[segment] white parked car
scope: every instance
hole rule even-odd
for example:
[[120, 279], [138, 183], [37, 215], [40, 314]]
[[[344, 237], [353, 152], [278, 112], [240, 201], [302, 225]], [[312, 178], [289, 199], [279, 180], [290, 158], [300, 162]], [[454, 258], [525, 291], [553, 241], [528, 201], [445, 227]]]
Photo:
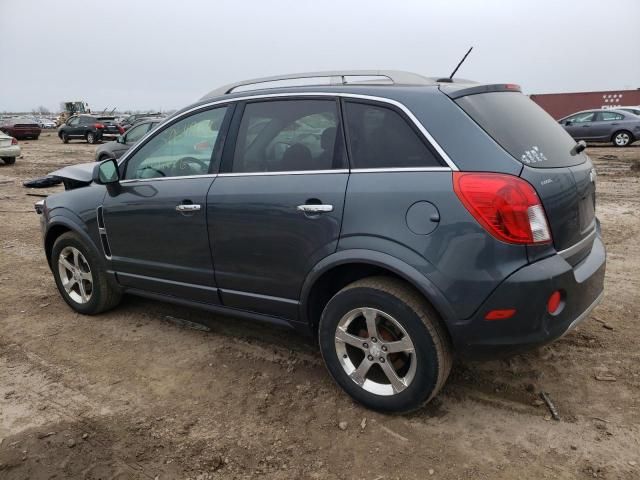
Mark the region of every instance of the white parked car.
[[21, 150], [17, 140], [14, 138], [1, 132], [0, 133], [0, 158], [7, 164], [11, 164], [15, 163], [16, 158], [20, 156]]
[[40, 125], [40, 127], [45, 129], [48, 128], [55, 128], [56, 126], [56, 122], [47, 118], [40, 118], [38, 122]]

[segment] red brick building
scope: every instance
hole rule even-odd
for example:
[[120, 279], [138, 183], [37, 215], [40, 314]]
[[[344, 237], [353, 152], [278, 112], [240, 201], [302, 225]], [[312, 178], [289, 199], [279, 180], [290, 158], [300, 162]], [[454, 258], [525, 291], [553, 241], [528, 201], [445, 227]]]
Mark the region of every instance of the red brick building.
[[556, 119], [561, 118], [575, 112], [588, 109], [601, 108], [614, 108], [617, 106], [640, 106], [640, 89], [634, 90], [603, 91], [593, 92], [562, 93], [548, 94], [538, 94], [530, 95], [530, 98]]

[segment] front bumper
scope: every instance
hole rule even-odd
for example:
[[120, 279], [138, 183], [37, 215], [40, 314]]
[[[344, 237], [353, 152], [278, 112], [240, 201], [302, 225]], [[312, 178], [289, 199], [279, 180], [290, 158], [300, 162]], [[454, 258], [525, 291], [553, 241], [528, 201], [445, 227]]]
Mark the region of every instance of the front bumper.
[[[450, 332], [457, 350], [464, 356], [477, 357], [488, 357], [517, 352], [547, 343], [561, 337], [584, 320], [603, 298], [606, 254], [599, 232], [588, 255], [574, 267], [558, 254], [530, 264], [515, 272], [496, 288], [476, 313], [469, 319], [450, 325]], [[562, 291], [563, 299], [559, 312], [553, 315], [547, 312], [548, 297], [556, 290]], [[501, 320], [486, 320], [485, 316], [491, 310], [515, 309], [516, 313], [512, 318]]]

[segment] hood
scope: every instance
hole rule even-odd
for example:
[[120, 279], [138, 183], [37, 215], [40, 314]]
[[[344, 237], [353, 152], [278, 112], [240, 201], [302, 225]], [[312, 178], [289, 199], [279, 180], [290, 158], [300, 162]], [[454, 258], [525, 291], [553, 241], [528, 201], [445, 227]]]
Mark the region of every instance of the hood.
[[91, 163], [87, 163], [68, 166], [50, 173], [49, 175], [61, 178], [63, 181], [65, 186], [65, 190], [69, 190], [85, 186], [92, 184], [93, 172], [97, 164], [98, 163], [92, 162]]

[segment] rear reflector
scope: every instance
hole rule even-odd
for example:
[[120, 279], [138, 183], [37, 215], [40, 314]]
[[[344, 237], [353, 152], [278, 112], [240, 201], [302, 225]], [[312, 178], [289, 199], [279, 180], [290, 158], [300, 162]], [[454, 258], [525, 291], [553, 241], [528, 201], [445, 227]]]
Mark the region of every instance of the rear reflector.
[[11, 145], [17, 145], [18, 143], [17, 139], [12, 137], [11, 141]]
[[541, 244], [550, 243], [551, 236], [544, 209], [533, 187], [527, 182], [521, 178], [506, 174], [453, 172], [454, 191], [463, 204], [476, 220], [494, 237], [505, 242], [515, 244]]
[[493, 310], [488, 312], [485, 316], [485, 320], [501, 320], [508, 319], [514, 316], [517, 310], [514, 309], [504, 309], [500, 310]]
[[547, 305], [547, 309], [550, 314], [555, 314], [559, 312], [561, 305], [562, 299], [562, 295], [560, 291], [554, 291], [549, 298]]

